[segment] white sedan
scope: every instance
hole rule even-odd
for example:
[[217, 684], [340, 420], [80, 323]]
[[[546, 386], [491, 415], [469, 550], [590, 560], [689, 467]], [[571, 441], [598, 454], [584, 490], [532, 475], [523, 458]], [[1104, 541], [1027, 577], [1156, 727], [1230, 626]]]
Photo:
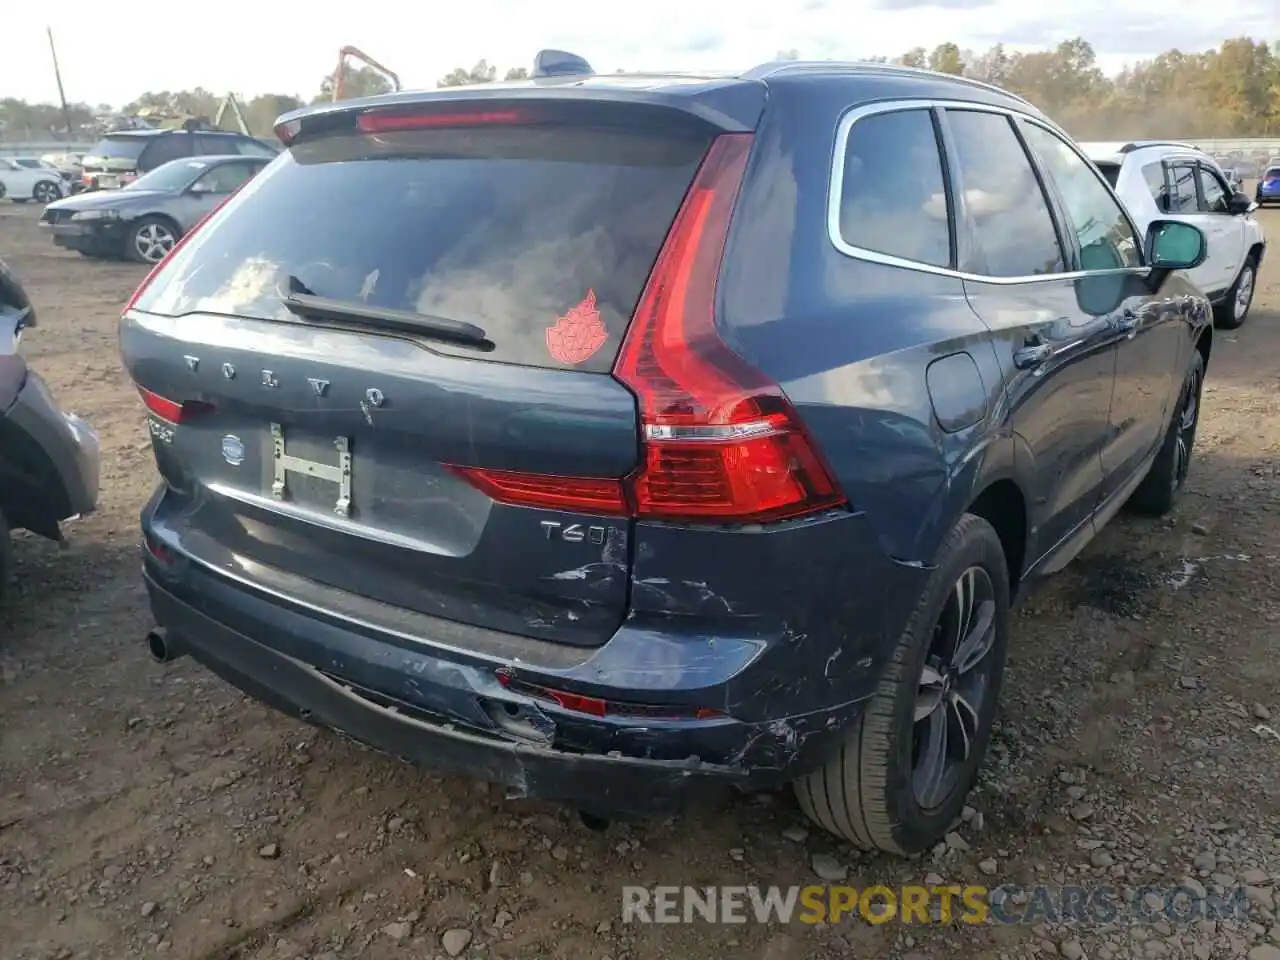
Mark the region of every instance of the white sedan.
[[42, 203], [49, 203], [65, 195], [67, 191], [58, 170], [40, 167], [34, 168], [25, 167], [8, 158], [0, 157], [0, 198], [8, 198], [16, 202], [23, 203], [32, 200]]

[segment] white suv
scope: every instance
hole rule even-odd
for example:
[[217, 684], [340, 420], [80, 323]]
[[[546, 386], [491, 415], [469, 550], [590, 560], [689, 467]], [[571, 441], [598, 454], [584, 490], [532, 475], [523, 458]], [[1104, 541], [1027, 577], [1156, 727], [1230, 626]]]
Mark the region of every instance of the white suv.
[[1210, 156], [1187, 144], [1158, 141], [1141, 141], [1127, 143], [1084, 143], [1080, 145], [1110, 182], [1142, 231], [1155, 219], [1184, 220], [1202, 229], [1209, 242], [1204, 264], [1188, 272], [1192, 280], [1213, 302], [1216, 326], [1228, 329], [1240, 326], [1248, 316], [1258, 268], [1267, 244], [1261, 224], [1251, 215], [1256, 206], [1252, 198], [1231, 188], [1219, 165]]

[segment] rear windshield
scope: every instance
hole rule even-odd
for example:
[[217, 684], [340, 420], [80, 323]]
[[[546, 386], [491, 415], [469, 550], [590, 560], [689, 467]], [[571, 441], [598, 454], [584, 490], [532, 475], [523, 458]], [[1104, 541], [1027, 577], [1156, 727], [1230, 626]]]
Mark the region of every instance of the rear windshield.
[[149, 141], [145, 138], [132, 136], [122, 137], [107, 137], [101, 140], [88, 152], [88, 156], [118, 159], [138, 159]]
[[174, 315], [197, 311], [269, 319], [290, 319], [280, 302], [292, 276], [317, 296], [442, 316], [479, 325], [495, 347], [490, 352], [428, 340], [430, 349], [518, 364], [603, 371], [609, 369], [652, 266], [708, 143], [693, 135], [578, 127], [540, 126], [383, 134], [376, 137], [343, 135], [294, 146], [263, 171], [192, 243], [182, 249], [137, 305], [139, 310]]
[[1120, 169], [1120, 165], [1112, 163], [1098, 163], [1097, 166], [1099, 170], [1110, 185], [1115, 188], [1117, 184]]
[[1267, 169], [1263, 175], [1263, 179], [1280, 179], [1280, 166], [1274, 166]]

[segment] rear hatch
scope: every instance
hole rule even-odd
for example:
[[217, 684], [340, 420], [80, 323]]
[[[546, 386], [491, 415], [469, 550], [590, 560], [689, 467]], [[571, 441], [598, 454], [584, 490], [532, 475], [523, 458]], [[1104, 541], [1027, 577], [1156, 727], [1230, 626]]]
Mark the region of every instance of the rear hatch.
[[511, 109], [488, 101], [480, 108], [356, 125], [352, 114], [326, 113], [320, 135], [305, 134], [186, 241], [142, 290], [122, 326], [122, 352], [151, 409], [159, 465], [180, 508], [185, 548], [212, 557], [229, 551], [243, 570], [281, 571], [379, 602], [492, 630], [581, 645], [602, 644], [617, 628], [629, 607], [630, 524], [615, 481], [567, 481], [565, 477], [623, 478], [638, 465], [636, 399], [609, 373], [650, 270], [716, 129], [691, 113], [636, 104], [558, 103], [533, 107], [526, 101]]
[[147, 137], [124, 133], [105, 136], [84, 156], [81, 166], [81, 179], [87, 185], [96, 184], [99, 189], [114, 189], [132, 180], [137, 175], [139, 159], [150, 141]]

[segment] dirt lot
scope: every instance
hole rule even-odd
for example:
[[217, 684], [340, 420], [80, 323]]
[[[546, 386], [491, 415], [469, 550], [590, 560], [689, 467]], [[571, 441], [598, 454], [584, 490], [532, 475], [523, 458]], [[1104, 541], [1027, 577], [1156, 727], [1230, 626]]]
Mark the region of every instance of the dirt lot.
[[[16, 592], [0, 620], [0, 952], [2, 958], [285, 957], [703, 958], [1123, 956], [1280, 959], [1272, 884], [1280, 878], [1280, 738], [1265, 727], [1280, 701], [1280, 263], [1267, 264], [1249, 324], [1217, 337], [1190, 489], [1169, 521], [1118, 520], [1066, 572], [1039, 590], [1017, 615], [1004, 718], [972, 810], [947, 847], [914, 862], [861, 856], [804, 825], [789, 794], [750, 798], [676, 819], [587, 831], [566, 808], [502, 798], [500, 789], [409, 768], [259, 707], [188, 660], [162, 668], [149, 661], [141, 639], [150, 622], [138, 575], [137, 512], [156, 481], [139, 402], [116, 359], [115, 316], [143, 271], [55, 251], [36, 225], [37, 210], [0, 204], [0, 248], [37, 301], [42, 326], [29, 337], [29, 355], [66, 407], [89, 418], [101, 433], [105, 456], [101, 510], [69, 527], [70, 548], [19, 538]], [[1208, 888], [1249, 883], [1255, 923], [1108, 927], [866, 924], [621, 925], [623, 884], [812, 884], [814, 854], [834, 855], [854, 884], [927, 882], [1172, 884], [1191, 876]], [[1280, 237], [1280, 214], [1266, 212], [1267, 227]]]

